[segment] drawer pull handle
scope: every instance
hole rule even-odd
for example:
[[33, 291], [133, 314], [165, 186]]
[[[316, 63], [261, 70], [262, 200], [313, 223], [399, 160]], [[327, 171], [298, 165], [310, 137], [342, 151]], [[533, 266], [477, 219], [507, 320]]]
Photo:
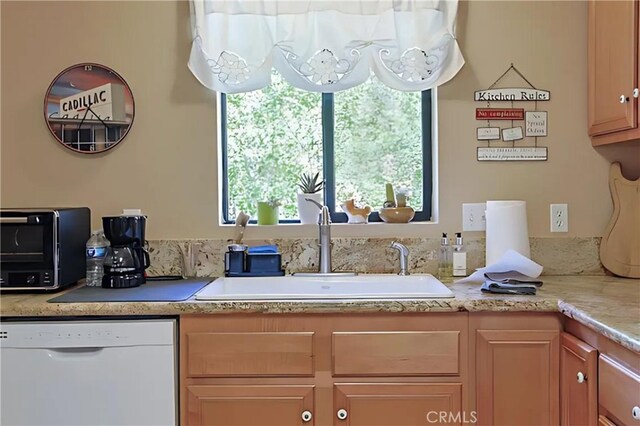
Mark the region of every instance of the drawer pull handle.
[[339, 409], [337, 412], [337, 418], [340, 420], [344, 420], [348, 417], [348, 413], [347, 410], [343, 409]]
[[587, 380], [586, 379], [585, 375], [581, 372], [578, 372], [577, 375], [577, 381], [578, 383], [582, 383]]
[[632, 409], [632, 417], [636, 420], [640, 420], [640, 407], [638, 406], [634, 406]]
[[301, 417], [303, 421], [304, 422], [310, 422], [313, 416], [311, 412], [307, 410], [306, 410], [302, 412]]

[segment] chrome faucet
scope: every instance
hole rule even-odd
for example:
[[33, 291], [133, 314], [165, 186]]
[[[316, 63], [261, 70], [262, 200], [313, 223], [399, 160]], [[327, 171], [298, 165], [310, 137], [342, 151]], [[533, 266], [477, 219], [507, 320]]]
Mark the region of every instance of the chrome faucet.
[[327, 274], [332, 272], [332, 261], [331, 256], [332, 252], [331, 241], [331, 222], [330, 213], [328, 207], [321, 205], [314, 200], [305, 197], [305, 200], [313, 202], [321, 208], [318, 219], [319, 231], [319, 244], [320, 248], [319, 259], [319, 270], [320, 274]]
[[399, 254], [400, 266], [400, 270], [397, 274], [403, 276], [410, 274], [408, 270], [408, 265], [409, 249], [404, 245], [395, 241], [393, 241], [389, 247], [398, 250]]
[[310, 198], [305, 198], [305, 200], [313, 203], [320, 208], [318, 219], [319, 233], [319, 244], [320, 248], [319, 257], [319, 273], [296, 273], [294, 274], [300, 276], [319, 275], [342, 275], [349, 276], [358, 275], [354, 272], [332, 272], [332, 254], [331, 231], [331, 221], [329, 208]]

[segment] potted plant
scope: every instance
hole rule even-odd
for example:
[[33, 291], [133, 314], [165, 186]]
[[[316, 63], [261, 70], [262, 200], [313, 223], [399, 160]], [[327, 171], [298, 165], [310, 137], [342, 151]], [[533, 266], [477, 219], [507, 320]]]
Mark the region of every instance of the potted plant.
[[[299, 178], [298, 186], [302, 192], [297, 194], [297, 203], [300, 221], [303, 224], [317, 224], [320, 210], [318, 206], [323, 204], [323, 198], [320, 192], [324, 187], [324, 180], [319, 180], [319, 172], [314, 175], [303, 173]], [[314, 200], [318, 204], [313, 203]]]
[[279, 207], [282, 203], [277, 199], [273, 197], [265, 201], [258, 202], [258, 225], [274, 225], [278, 224], [279, 220]]

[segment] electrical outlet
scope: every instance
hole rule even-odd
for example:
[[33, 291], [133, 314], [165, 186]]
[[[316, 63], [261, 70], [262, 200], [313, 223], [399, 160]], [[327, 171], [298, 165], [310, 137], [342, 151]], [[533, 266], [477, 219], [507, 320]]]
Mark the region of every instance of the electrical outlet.
[[550, 232], [568, 232], [568, 204], [550, 204]]
[[462, 227], [463, 231], [482, 231], [486, 230], [486, 216], [485, 218], [486, 203], [462, 203]]

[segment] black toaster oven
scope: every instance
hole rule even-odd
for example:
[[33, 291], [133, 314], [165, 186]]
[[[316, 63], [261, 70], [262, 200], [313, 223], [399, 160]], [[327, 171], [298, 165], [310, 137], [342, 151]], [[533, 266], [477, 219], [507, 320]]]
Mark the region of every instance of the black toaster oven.
[[85, 207], [77, 208], [0, 209], [0, 291], [49, 290], [56, 290], [72, 284], [85, 277], [86, 265], [85, 248], [91, 232], [90, 210]]

